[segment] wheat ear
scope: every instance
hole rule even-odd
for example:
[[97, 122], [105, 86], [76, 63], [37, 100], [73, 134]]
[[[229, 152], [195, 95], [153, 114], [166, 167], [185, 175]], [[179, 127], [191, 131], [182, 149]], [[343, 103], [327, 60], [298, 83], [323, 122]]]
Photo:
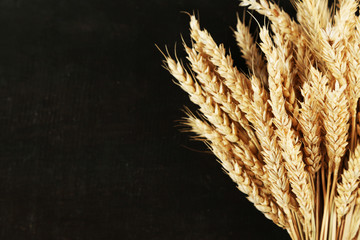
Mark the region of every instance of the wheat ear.
[[[215, 102], [220, 105], [223, 111], [234, 121], [240, 124], [243, 129], [245, 130], [244, 134], [248, 134], [252, 138], [256, 138], [252, 128], [250, 126], [248, 121], [237, 105], [235, 100], [233, 99], [226, 86], [225, 87], [220, 78], [211, 70], [211, 67], [201, 54], [198, 53], [195, 49], [187, 47], [184, 42], [184, 46], [188, 56], [187, 58], [191, 64], [192, 69], [196, 74], [197, 78], [201, 84], [204, 91], [211, 95]], [[256, 155], [255, 146], [250, 148], [252, 149], [254, 154]]]
[[311, 174], [313, 179], [315, 177], [315, 173], [320, 169], [322, 161], [322, 155], [320, 147], [321, 141], [321, 135], [320, 114], [322, 110], [319, 105], [314, 96], [316, 93], [313, 88], [308, 83], [304, 83], [302, 88], [303, 102], [301, 102], [301, 113], [299, 117], [299, 121], [303, 135], [304, 150], [305, 156], [305, 161], [308, 166], [308, 170]]
[[263, 191], [264, 188], [259, 187], [243, 168], [237, 163], [242, 162], [231, 150], [230, 143], [225, 139], [214, 129], [206, 123], [193, 117], [188, 117], [187, 124], [192, 127], [192, 130], [199, 135], [205, 137], [210, 143], [210, 148], [219, 159], [222, 165], [229, 175], [238, 186], [239, 190], [248, 195], [248, 199], [253, 202], [256, 208], [262, 212], [270, 219], [280, 226], [283, 227], [287, 227], [287, 223], [282, 211], [272, 199], [268, 193]]
[[348, 90], [349, 105], [351, 120], [351, 134], [350, 132], [351, 145], [350, 149], [353, 150], [357, 140], [356, 127], [356, 121], [357, 107], [358, 101], [360, 97], [360, 60], [359, 53], [360, 49], [359, 44], [355, 43], [360, 41], [360, 35], [358, 31], [355, 32], [354, 36], [355, 42], [350, 42], [352, 43], [347, 42], [346, 47], [347, 45], [347, 55], [348, 69], [346, 77], [347, 77], [349, 85]]
[[297, 225], [294, 223], [292, 207], [293, 209], [292, 197], [290, 193], [289, 182], [280, 148], [276, 140], [276, 139], [272, 123], [272, 118], [268, 110], [268, 101], [267, 92], [260, 86], [260, 82], [253, 74], [252, 84], [254, 101], [252, 105], [253, 115], [253, 118], [249, 120], [251, 121], [255, 129], [262, 148], [262, 154], [265, 165], [266, 172], [268, 172], [271, 192], [277, 203], [283, 210], [288, 220], [290, 228], [289, 230], [294, 237], [299, 230], [293, 228]]
[[293, 127], [297, 126], [297, 117], [299, 107], [296, 100], [296, 96], [294, 86], [295, 77], [297, 73], [293, 56], [293, 45], [290, 41], [285, 38], [284, 34], [283, 34], [275, 28], [273, 24], [272, 24], [274, 35], [273, 40], [276, 48], [272, 49], [277, 51], [277, 56], [281, 62], [278, 66], [278, 70], [283, 77], [283, 94], [285, 98], [286, 102], [285, 106], [288, 114], [291, 114]]
[[341, 35], [348, 41], [349, 39], [353, 34], [355, 30], [356, 20], [356, 12], [358, 8], [359, 2], [360, 1], [354, 0], [339, 0], [337, 1], [338, 5], [337, 10], [334, 16], [334, 26]]
[[330, 171], [336, 174], [340, 165], [341, 159], [345, 153], [347, 144], [348, 133], [349, 125], [349, 119], [350, 117], [348, 109], [349, 107], [348, 102], [345, 91], [347, 85], [340, 87], [338, 82], [336, 82], [334, 90], [328, 92], [326, 99], [324, 113], [324, 128], [326, 131], [326, 137], [325, 135], [327, 154], [329, 158], [328, 166]]
[[246, 6], [250, 9], [252, 9], [265, 16], [273, 23], [275, 28], [283, 34], [291, 41], [296, 45], [304, 44], [300, 41], [301, 39], [302, 31], [298, 24], [294, 21], [291, 18], [287, 13], [280, 9], [278, 5], [272, 3], [265, 0], [240, 0], [240, 6]]
[[265, 53], [268, 60], [269, 84], [270, 96], [270, 100], [274, 117], [274, 123], [277, 129], [276, 132], [279, 144], [283, 151], [283, 157], [285, 161], [285, 164], [292, 189], [297, 198], [300, 208], [299, 209], [305, 220], [304, 226], [305, 225], [309, 234], [316, 230], [312, 229], [313, 222], [314, 199], [310, 182], [309, 174], [305, 171], [305, 167], [301, 150], [301, 144], [292, 127], [292, 121], [286, 112], [285, 107], [285, 99], [282, 91], [282, 77], [278, 71], [276, 70], [281, 62], [277, 53], [273, 48], [269, 33], [265, 27], [260, 30], [260, 37], [263, 42], [261, 43], [261, 47]]
[[166, 63], [169, 71], [177, 80], [182, 89], [188, 93], [190, 97], [191, 101], [200, 106], [200, 110], [214, 126], [216, 126], [221, 133], [225, 135], [228, 140], [236, 143], [240, 141], [246, 144], [249, 143], [246, 135], [239, 130], [239, 126], [235, 123], [229, 119], [227, 115], [223, 113], [220, 106], [205, 92], [203, 91], [201, 87], [193, 78], [188, 72], [184, 70], [182, 65], [171, 58], [166, 56]]
[[343, 232], [343, 239], [348, 239], [351, 234], [351, 222], [354, 221], [353, 219], [358, 187], [360, 174], [360, 147], [359, 142], [352, 153], [350, 153], [348, 164], [348, 169], [344, 171], [341, 177], [341, 183], [337, 185], [337, 190], [338, 194], [335, 198], [335, 203], [337, 214], [338, 222], [338, 226], [344, 225]]
[[317, 56], [317, 58], [324, 62], [326, 67], [331, 71], [327, 72], [333, 77], [332, 85], [334, 85], [335, 79], [338, 81], [341, 86], [348, 84], [346, 77], [347, 67], [346, 47], [345, 42], [343, 38], [340, 34], [338, 30], [333, 27], [329, 26], [326, 29], [321, 31], [317, 38], [317, 43], [314, 47], [314, 52]]
[[315, 40], [321, 29], [325, 28], [330, 21], [331, 18], [328, 6], [328, 0], [295, 0], [295, 7], [297, 11], [297, 17], [298, 21], [304, 29], [307, 34], [311, 40]]
[[[249, 128], [249, 124], [245, 117], [242, 115], [240, 110], [232, 98], [226, 90], [222, 83], [217, 80], [216, 76], [210, 70], [205, 61], [203, 61], [201, 56], [193, 49], [191, 49], [185, 46], [189, 61], [192, 65], [192, 69], [197, 73], [197, 78], [203, 85], [204, 90], [211, 94], [213, 98], [229, 116], [231, 118], [236, 122], [240, 122], [242, 126]], [[264, 174], [263, 169], [263, 164], [254, 157], [252, 153], [245, 151], [248, 161], [247, 159], [246, 164], [256, 175], [260, 179], [264, 182], [265, 186], [270, 187], [267, 178], [267, 174]], [[240, 143], [240, 147], [234, 146], [234, 150], [238, 150], [244, 147]], [[253, 131], [252, 129], [249, 130]]]
[[[335, 193], [335, 189], [339, 172], [339, 169], [341, 162], [346, 150], [349, 126], [348, 122], [350, 117], [348, 107], [348, 102], [345, 90], [346, 90], [346, 85], [340, 87], [339, 81], [336, 81], [334, 90], [327, 93], [325, 104], [323, 120], [326, 133], [325, 138], [325, 145], [327, 150], [328, 160], [327, 192], [325, 197], [324, 212], [323, 216], [321, 237], [326, 237], [329, 233], [328, 229], [329, 217], [331, 212], [334, 212], [334, 205], [333, 201]], [[336, 221], [336, 217], [332, 222]], [[331, 176], [333, 177], [331, 182]]]
[[192, 101], [200, 106], [200, 110], [209, 121], [210, 123], [214, 125], [219, 132], [224, 135], [227, 140], [234, 143], [239, 147], [234, 150], [241, 150], [245, 152], [244, 164], [248, 166], [249, 169], [251, 169], [258, 179], [267, 182], [267, 175], [263, 171], [263, 164], [252, 153], [248, 144], [242, 139], [243, 133], [242, 135], [235, 123], [231, 121], [227, 115], [222, 111], [220, 106], [215, 102], [211, 96], [207, 95], [207, 93], [202, 91], [202, 90], [198, 83], [194, 81], [190, 75], [185, 71], [179, 62], [177, 62], [169, 57], [167, 57], [166, 62], [171, 74], [177, 79], [181, 87], [187, 92], [188, 92]]
[[337, 187], [337, 191], [338, 195], [335, 198], [335, 203], [337, 210], [337, 215], [339, 219], [348, 213], [351, 205], [355, 202], [360, 175], [360, 143], [358, 143], [354, 151], [350, 153], [350, 157], [348, 163], [348, 169], [344, 171], [341, 177], [341, 183]]
[[244, 74], [240, 73], [233, 63], [232, 57], [227, 55], [223, 45], [217, 45], [209, 33], [205, 30], [200, 30], [197, 26], [199, 25], [197, 20], [193, 15], [191, 18], [191, 30], [195, 33], [191, 34], [198, 37], [193, 39], [198, 43], [202, 43], [203, 49], [202, 49], [209, 57], [211, 62], [216, 66], [216, 70], [224, 80], [225, 85], [230, 89], [235, 100], [238, 101], [240, 107], [242, 111], [246, 113], [250, 107], [251, 97], [250, 81]]
[[248, 67], [257, 78], [261, 80], [262, 84], [266, 87], [268, 85], [267, 80], [267, 70], [265, 60], [263, 56], [257, 46], [251, 33], [250, 32], [250, 28], [242, 21], [237, 16], [237, 26], [234, 32], [235, 37], [242, 54], [242, 56], [246, 61]]
[[[242, 112], [247, 114], [250, 106], [251, 96], [250, 82], [244, 74], [241, 74], [235, 66], [233, 66], [233, 61], [231, 56], [226, 56], [225, 50], [222, 45], [218, 46], [217, 45], [209, 33], [205, 30], [200, 30], [199, 23], [195, 16], [191, 16], [190, 24], [193, 40], [196, 41], [197, 48], [200, 53], [202, 52], [207, 55], [212, 63], [216, 67], [216, 71], [219, 75], [223, 81], [226, 86], [231, 92], [232, 97], [237, 101]], [[247, 131], [252, 143], [257, 147], [258, 151], [260, 151], [261, 147], [259, 144], [254, 132], [252, 131]]]

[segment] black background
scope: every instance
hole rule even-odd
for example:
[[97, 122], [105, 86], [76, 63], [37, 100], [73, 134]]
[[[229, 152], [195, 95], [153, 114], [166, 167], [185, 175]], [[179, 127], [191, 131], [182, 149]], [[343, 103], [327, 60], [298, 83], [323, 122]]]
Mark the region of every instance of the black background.
[[[162, 56], [156, 48], [155, 43], [164, 50], [166, 43], [173, 54], [176, 41], [178, 56], [183, 57], [180, 34], [189, 42], [188, 29], [188, 16], [179, 11], [199, 12], [201, 25], [209, 30], [217, 42], [225, 44], [231, 51], [239, 67], [243, 66], [230, 26], [236, 27], [236, 12], [243, 13], [236, 0], [211, 1], [199, 0], [133, 0], [0, 0], [0, 239], [87, 239], [169, 239], [178, 240], [225, 239], [289, 239], [286, 232], [275, 225], [254, 208], [238, 190], [203, 144], [189, 140], [189, 134], [180, 132], [177, 121], [185, 115], [181, 111], [184, 105], [196, 110], [182, 90], [172, 82], [170, 74], [161, 67]], [[292, 11], [290, 3], [280, 5]]]

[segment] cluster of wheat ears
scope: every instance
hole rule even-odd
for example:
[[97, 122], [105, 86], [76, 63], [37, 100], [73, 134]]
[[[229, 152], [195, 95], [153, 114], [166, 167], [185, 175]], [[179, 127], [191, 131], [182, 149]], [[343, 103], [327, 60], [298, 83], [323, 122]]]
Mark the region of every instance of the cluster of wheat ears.
[[190, 15], [190, 33], [192, 41], [192, 46], [184, 45], [189, 63], [188, 68], [178, 59], [165, 54], [165, 66], [177, 81], [178, 85], [189, 94], [191, 101], [198, 105], [200, 110], [197, 117], [189, 112], [185, 122], [200, 140], [205, 142], [217, 157], [227, 173], [258, 210], [279, 226], [287, 230], [292, 239], [360, 239], [359, 227], [360, 223], [360, 137], [360, 113], [358, 103], [360, 95], [360, 18], [357, 13], [359, 4], [358, 0], [338, 0], [332, 7], [328, 7], [328, 0], [292, 0], [297, 12], [297, 20], [293, 19], [277, 5], [266, 0], [241, 0], [240, 4], [263, 15], [268, 19], [259, 30], [259, 39], [255, 40], [244, 21], [239, 20], [234, 32], [239, 47], [248, 67], [248, 73], [240, 72], [222, 44], [218, 46], [207, 31], [201, 28], [195, 15]]

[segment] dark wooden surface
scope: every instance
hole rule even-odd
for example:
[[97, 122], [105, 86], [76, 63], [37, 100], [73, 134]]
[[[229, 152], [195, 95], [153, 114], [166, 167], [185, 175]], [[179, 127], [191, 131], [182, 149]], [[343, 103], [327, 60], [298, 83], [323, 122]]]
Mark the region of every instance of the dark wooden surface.
[[162, 56], [155, 47], [156, 42], [163, 50], [166, 43], [172, 53], [176, 41], [178, 56], [184, 56], [180, 46], [180, 32], [189, 43], [188, 30], [188, 17], [179, 11], [199, 11], [202, 26], [207, 28], [218, 42], [224, 42], [236, 59], [240, 58], [229, 26], [235, 26], [237, 12], [243, 13], [236, 0], [215, 1], [119, 0], [0, 0], [0, 239], [45, 239], [65, 240], [120, 239], [224, 240], [241, 239], [288, 239], [286, 231], [279, 229], [254, 208], [236, 188], [232, 182], [222, 171], [215, 159], [202, 144], [188, 140], [189, 134], [180, 132], [177, 121], [184, 115], [181, 111], [184, 104], [195, 110], [184, 92], [171, 81], [171, 77], [161, 66]]

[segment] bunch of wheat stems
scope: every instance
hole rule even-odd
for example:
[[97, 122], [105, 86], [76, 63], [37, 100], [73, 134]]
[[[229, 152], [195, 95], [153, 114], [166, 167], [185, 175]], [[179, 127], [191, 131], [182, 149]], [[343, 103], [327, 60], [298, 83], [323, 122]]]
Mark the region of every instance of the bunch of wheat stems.
[[165, 54], [165, 66], [175, 78], [180, 87], [188, 93], [192, 101], [199, 106], [199, 118], [189, 112], [185, 122], [201, 140], [205, 142], [217, 157], [227, 173], [258, 210], [280, 227], [285, 228], [293, 239], [360, 239], [359, 227], [360, 223], [360, 144], [357, 140], [360, 133], [360, 115], [358, 104], [360, 93], [360, 19], [356, 12], [359, 5], [358, 0], [340, 0], [330, 9], [327, 0], [293, 0], [297, 13], [297, 21], [294, 20], [276, 4], [263, 0], [242, 0], [240, 4], [265, 16], [269, 20], [267, 26], [260, 27], [258, 44], [243, 21], [239, 20], [235, 32], [236, 39], [248, 67], [249, 74], [245, 74], [236, 68], [231, 57], [226, 51], [223, 45], [217, 45], [209, 33], [201, 28], [195, 16], [190, 16], [191, 47], [184, 45], [190, 67], [186, 69], [180, 60], [171, 58], [169, 54]]

